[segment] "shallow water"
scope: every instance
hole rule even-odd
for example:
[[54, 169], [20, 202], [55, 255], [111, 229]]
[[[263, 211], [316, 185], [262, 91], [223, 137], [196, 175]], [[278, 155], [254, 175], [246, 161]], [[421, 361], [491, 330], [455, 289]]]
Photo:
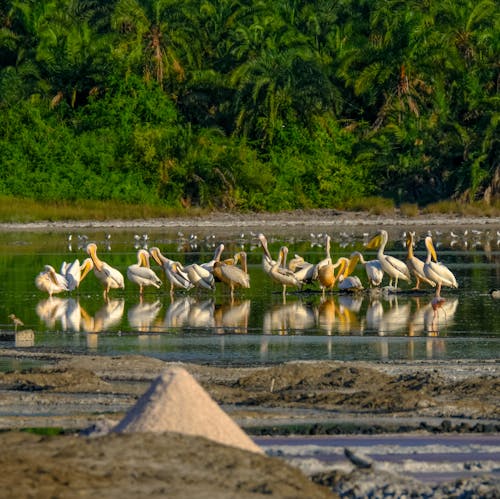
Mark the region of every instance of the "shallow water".
[[[213, 233], [207, 231], [182, 235], [178, 230], [138, 232], [113, 229], [68, 234], [64, 232], [11, 232], [0, 234], [0, 347], [13, 346], [63, 352], [111, 354], [137, 353], [166, 359], [198, 362], [247, 364], [277, 362], [295, 359], [382, 360], [498, 358], [500, 339], [499, 301], [488, 295], [488, 289], [500, 287], [500, 241], [496, 230], [468, 228], [456, 237], [449, 231], [433, 234], [439, 257], [457, 276], [459, 290], [443, 289], [444, 301], [438, 309], [432, 307], [433, 290], [410, 294], [406, 282], [399, 285], [405, 292], [397, 294], [379, 293], [348, 295], [335, 292], [323, 298], [316, 285], [299, 292], [290, 290], [283, 299], [280, 286], [272, 283], [261, 268], [262, 251], [255, 233], [240, 233], [236, 227]], [[34, 278], [47, 262], [58, 269], [63, 261], [86, 258], [84, 247], [88, 241], [97, 242], [100, 257], [126, 274], [127, 265], [135, 263], [137, 248], [158, 246], [166, 256], [187, 263], [209, 261], [218, 242], [225, 243], [224, 259], [243, 248], [248, 254], [251, 289], [238, 291], [233, 301], [224, 285], [219, 283], [215, 293], [176, 292], [172, 301], [167, 286], [160, 291], [148, 290], [141, 301], [137, 288], [127, 281], [125, 290], [112, 290], [108, 302], [104, 301], [99, 283], [91, 273], [82, 283], [78, 293], [56, 295], [51, 300], [35, 288]], [[290, 255], [299, 254], [314, 264], [325, 257], [324, 236], [312, 226], [300, 229], [278, 228], [267, 234], [272, 255], [277, 255], [280, 245], [287, 244]], [[369, 236], [366, 232], [332, 230], [332, 257], [349, 256], [352, 251], [362, 251], [366, 259], [375, 258], [375, 251], [363, 248]], [[401, 232], [394, 230], [385, 252], [404, 260], [406, 253]], [[424, 259], [423, 233], [417, 234], [416, 255]], [[13, 313], [25, 323], [15, 330], [7, 317]], [[366, 286], [364, 270], [360, 265], [355, 272]], [[152, 266], [165, 281], [164, 277], [153, 261]]]

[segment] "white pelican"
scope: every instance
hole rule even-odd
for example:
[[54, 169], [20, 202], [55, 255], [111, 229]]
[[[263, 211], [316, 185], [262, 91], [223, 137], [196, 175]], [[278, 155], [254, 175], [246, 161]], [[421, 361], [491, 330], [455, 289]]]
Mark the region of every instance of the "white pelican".
[[201, 264], [194, 263], [184, 267], [184, 270], [187, 274], [189, 279], [194, 286], [198, 288], [213, 290], [215, 289], [215, 280], [212, 272], [214, 267], [215, 262], [218, 262], [224, 249], [224, 244], [220, 243], [215, 251], [213, 259], [208, 262]]
[[365, 261], [363, 255], [358, 251], [354, 251], [350, 256], [350, 265], [355, 266], [359, 262], [364, 266], [367, 277], [370, 287], [374, 287], [380, 285], [383, 279], [384, 273], [380, 261], [376, 259], [367, 261]]
[[[215, 276], [223, 282], [230, 288], [231, 298], [233, 301], [234, 295], [234, 289], [238, 287], [246, 288], [250, 288], [250, 278], [247, 269], [247, 257], [245, 252], [241, 251], [235, 255], [233, 266], [219, 261], [215, 262], [213, 270]], [[239, 259], [241, 261], [242, 269], [236, 266]]]
[[104, 298], [107, 299], [110, 288], [117, 289], [124, 289], [124, 278], [121, 272], [100, 259], [97, 255], [97, 245], [94, 243], [89, 243], [86, 247], [86, 252], [91, 258], [94, 265], [93, 271], [98, 280], [100, 281], [104, 288]]
[[436, 283], [436, 296], [440, 298], [440, 293], [442, 285], [454, 288], [459, 288], [454, 274], [444, 265], [437, 261], [437, 255], [431, 237], [427, 236], [425, 239], [425, 245], [427, 249], [427, 255], [424, 267], [424, 274], [426, 278]]
[[68, 290], [72, 291], [78, 288], [80, 284], [89, 272], [89, 271], [93, 269], [93, 260], [89, 257], [84, 260], [81, 265], [79, 259], [75, 259], [72, 263], [66, 262], [64, 261], [61, 266], [60, 273], [66, 278], [68, 286]]
[[371, 241], [367, 244], [367, 248], [374, 248], [378, 246], [378, 251], [377, 256], [383, 271], [390, 277], [389, 286], [392, 287], [393, 280], [395, 279], [395, 287], [397, 288], [399, 278], [409, 282], [410, 282], [411, 278], [409, 270], [406, 263], [392, 256], [383, 254], [388, 240], [388, 233], [384, 230], [380, 230], [378, 234], [371, 239]]
[[413, 250], [415, 243], [414, 239], [415, 233], [408, 231], [406, 236], [407, 256], [406, 263], [411, 273], [415, 276], [416, 280], [415, 290], [418, 290], [421, 282], [424, 282], [430, 286], [435, 287], [436, 283], [427, 278], [424, 273], [424, 262], [418, 258], [414, 255]]
[[144, 249], [142, 248], [137, 251], [138, 262], [129, 266], [127, 269], [127, 278], [133, 283], [138, 285], [140, 295], [142, 296], [144, 286], [152, 286], [158, 289], [162, 284], [162, 282], [154, 271], [150, 268], [149, 261], [149, 253]]
[[258, 238], [260, 241], [263, 249], [264, 255], [263, 253], [262, 263], [263, 269], [266, 274], [270, 275], [271, 269], [276, 262], [277, 261], [273, 260], [269, 251], [266, 237], [262, 233], [258, 233]]
[[293, 271], [298, 280], [305, 284], [306, 283], [310, 283], [314, 280], [315, 272], [315, 265], [309, 262], [306, 262], [302, 256], [295, 254], [293, 258], [289, 260], [287, 267]]
[[345, 277], [341, 274], [338, 279], [338, 286], [339, 290], [352, 292], [356, 291], [360, 291], [364, 289], [360, 279], [356, 276], [347, 276]]
[[281, 284], [283, 289], [283, 299], [286, 294], [286, 287], [291, 286], [301, 288], [302, 284], [297, 278], [294, 273], [290, 270], [281, 265], [286, 262], [286, 258], [288, 251], [288, 249], [285, 245], [280, 248], [278, 260], [271, 266], [269, 273], [270, 277], [276, 282]]
[[176, 288], [188, 290], [192, 288], [193, 286], [186, 272], [185, 273], [181, 263], [170, 259], [164, 256], [161, 252], [158, 247], [154, 247], [149, 250], [151, 255], [160, 267], [162, 267], [170, 284], [170, 295], [173, 296], [174, 290]]
[[49, 294], [50, 298], [54, 294], [56, 294], [64, 291], [68, 291], [68, 284], [65, 277], [55, 271], [55, 269], [50, 265], [45, 265], [44, 270], [38, 274], [35, 279], [35, 283], [38, 289]]

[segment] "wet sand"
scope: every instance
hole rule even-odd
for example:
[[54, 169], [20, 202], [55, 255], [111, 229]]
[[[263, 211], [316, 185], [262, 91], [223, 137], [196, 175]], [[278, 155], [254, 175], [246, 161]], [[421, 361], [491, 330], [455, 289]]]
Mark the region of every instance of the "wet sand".
[[[16, 356], [39, 360], [45, 365], [22, 372], [0, 374], [0, 430], [2, 449], [12, 449], [1, 458], [4, 469], [0, 485], [18, 497], [28, 497], [26, 482], [33, 488], [41, 486], [39, 497], [48, 497], [52, 493], [69, 498], [76, 489], [84, 497], [93, 494], [130, 497], [151, 494], [153, 498], [168, 490], [168, 497], [255, 497], [271, 494], [275, 497], [326, 497], [334, 491], [352, 488], [359, 479], [381, 490], [389, 484], [401, 490], [430, 490], [429, 486], [412, 481], [409, 486], [406, 476], [367, 469], [359, 476], [360, 470], [346, 459], [338, 469], [327, 472], [313, 469], [307, 473], [289, 467], [283, 459], [249, 455], [243, 451], [192, 437], [169, 434], [159, 436], [135, 435], [107, 435], [96, 438], [80, 435], [105, 433], [120, 420], [165, 368], [173, 364], [142, 356], [120, 356], [108, 357], [28, 352], [0, 350], [0, 357]], [[486, 361], [354, 362], [291, 362], [268, 367], [214, 367], [191, 364], [182, 364], [231, 417], [251, 436], [278, 435], [393, 434], [440, 435], [498, 435], [500, 428], [500, 385], [497, 360]], [[483, 473], [477, 479], [461, 479], [461, 487], [482, 488], [484, 494], [499, 490], [498, 474]], [[65, 432], [57, 436], [41, 437], [18, 432], [27, 428], [56, 428]], [[313, 487], [313, 479], [327, 488]], [[250, 461], [253, 468], [266, 472], [249, 472]], [[440, 497], [442, 487], [432, 497]]]
[[[2, 446], [0, 488], [7, 497], [208, 497], [336, 497], [338, 493], [348, 497], [365, 497], [371, 493], [379, 497], [413, 493], [432, 497], [467, 496], [465, 491], [472, 491], [470, 497], [497, 497], [499, 493], [498, 473], [492, 477], [483, 474], [431, 489], [400, 474], [382, 472], [374, 466], [357, 466], [346, 458], [349, 469], [307, 474], [286, 464], [283, 459], [267, 457], [220, 445], [201, 438], [169, 433], [160, 436], [148, 434], [113, 434], [96, 438], [82, 435], [81, 430], [108, 428], [118, 422], [168, 364], [160, 360], [138, 356], [103, 357], [88, 355], [78, 356], [12, 348], [0, 351], [0, 357], [37, 360], [40, 366], [29, 370], [0, 374], [0, 442]], [[488, 361], [350, 362], [294, 362], [268, 367], [214, 367], [190, 364], [183, 365], [234, 420], [252, 436], [274, 435], [391, 434], [498, 434], [500, 429], [500, 387], [497, 352]], [[500, 229], [500, 219], [428, 216], [407, 219], [341, 213], [329, 210], [325, 211], [254, 215], [213, 215], [202, 219], [145, 221], [2, 225], [3, 230], [67, 230], [78, 226], [91, 228], [192, 227], [222, 230], [236, 226], [265, 231], [294, 228], [305, 233], [312, 227], [349, 227], [359, 231], [373, 231], [382, 226], [402, 230], [418, 226], [422, 230], [473, 227], [494, 231]], [[42, 436], [19, 431], [29, 428], [56, 428], [60, 435]]]

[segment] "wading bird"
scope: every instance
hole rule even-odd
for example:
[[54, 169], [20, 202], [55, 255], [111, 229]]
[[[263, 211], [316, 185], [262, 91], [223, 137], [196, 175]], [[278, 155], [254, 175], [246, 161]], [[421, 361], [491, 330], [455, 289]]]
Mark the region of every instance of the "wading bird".
[[367, 261], [365, 261], [363, 255], [358, 251], [354, 251], [350, 256], [351, 265], [355, 265], [359, 262], [364, 266], [368, 281], [370, 287], [375, 287], [380, 285], [383, 279], [384, 273], [380, 261], [376, 259]]
[[144, 287], [152, 286], [158, 289], [162, 284], [162, 282], [154, 271], [150, 268], [149, 261], [149, 254], [146, 250], [141, 248], [137, 252], [138, 262], [129, 266], [127, 269], [127, 278], [133, 283], [139, 286], [139, 292], [142, 297]]
[[[234, 299], [234, 289], [239, 287], [244, 288], [250, 288], [250, 278], [247, 269], [247, 256], [245, 252], [241, 251], [235, 255], [234, 264], [228, 264], [224, 262], [217, 261], [214, 265], [213, 272], [215, 276], [228, 286], [229, 286], [232, 300]], [[236, 266], [240, 259], [242, 267], [240, 268]]]
[[89, 243], [86, 247], [86, 251], [92, 260], [94, 266], [93, 268], [94, 274], [101, 283], [104, 289], [103, 295], [106, 300], [110, 289], [124, 289], [124, 278], [121, 272], [100, 259], [97, 254], [97, 245], [94, 243]]
[[63, 262], [61, 266], [60, 272], [66, 279], [68, 286], [68, 291], [73, 291], [78, 288], [80, 284], [86, 276], [93, 268], [93, 260], [89, 257], [84, 260], [81, 265], [79, 259], [75, 259], [72, 263]]
[[409, 270], [406, 263], [392, 256], [384, 254], [385, 247], [388, 241], [388, 235], [387, 231], [382, 229], [371, 240], [366, 247], [371, 249], [378, 247], [377, 257], [380, 262], [382, 269], [390, 277], [389, 286], [392, 287], [393, 280], [395, 280], [395, 287], [397, 288], [399, 278], [409, 282], [410, 282], [411, 278]]
[[427, 249], [427, 255], [424, 267], [424, 273], [426, 278], [432, 281], [436, 284], [436, 297], [440, 297], [441, 288], [443, 285], [449, 287], [458, 288], [458, 284], [454, 275], [448, 268], [437, 260], [437, 256], [431, 236], [427, 236], [425, 239], [425, 245]]
[[181, 263], [168, 258], [163, 255], [158, 247], [154, 247], [150, 249], [150, 253], [156, 262], [164, 271], [167, 278], [170, 283], [170, 294], [172, 299], [174, 292], [174, 288], [187, 290], [191, 289], [193, 285], [190, 280]]
[[44, 270], [38, 274], [35, 279], [35, 283], [38, 289], [49, 294], [50, 298], [54, 294], [60, 293], [64, 291], [68, 291], [68, 284], [65, 277], [55, 271], [55, 269], [50, 265], [45, 265]]
[[421, 260], [414, 255], [413, 249], [415, 245], [415, 233], [408, 231], [406, 235], [407, 257], [406, 262], [407, 266], [411, 273], [415, 276], [416, 280], [415, 290], [418, 290], [421, 282], [423, 282], [435, 288], [436, 283], [427, 278], [424, 273], [424, 261]]

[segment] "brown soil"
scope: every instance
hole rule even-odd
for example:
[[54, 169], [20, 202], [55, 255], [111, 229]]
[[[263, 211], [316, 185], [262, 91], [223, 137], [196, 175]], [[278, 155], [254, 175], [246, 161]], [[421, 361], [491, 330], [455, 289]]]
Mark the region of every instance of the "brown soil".
[[[209, 442], [202, 438], [168, 433], [157, 435], [145, 434], [107, 435], [96, 438], [77, 436], [78, 431], [94, 425], [108, 428], [120, 420], [168, 364], [158, 360], [138, 356], [116, 357], [53, 355], [31, 352], [26, 356], [47, 361], [43, 368], [0, 374], [0, 428], [8, 431], [0, 434], [2, 448], [0, 488], [10, 497], [73, 497], [76, 490], [80, 496], [131, 497], [257, 497], [270, 494], [276, 497], [327, 497], [330, 493], [282, 461]], [[499, 432], [500, 394], [497, 361], [482, 362], [423, 361], [409, 363], [351, 362], [295, 362], [269, 367], [213, 367], [188, 364], [184, 366], [225, 410], [250, 434], [370, 432], [424, 430], [428, 431]], [[13, 431], [33, 427], [56, 427], [65, 429], [65, 435], [42, 437]], [[0, 356], [20, 356], [19, 350], [2, 350]]]

